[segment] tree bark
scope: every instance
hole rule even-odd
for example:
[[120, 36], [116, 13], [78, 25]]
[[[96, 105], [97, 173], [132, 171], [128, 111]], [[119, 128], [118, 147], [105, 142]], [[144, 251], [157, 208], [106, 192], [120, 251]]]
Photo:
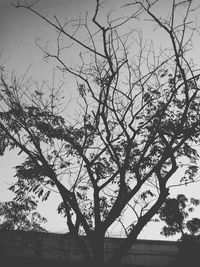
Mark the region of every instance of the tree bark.
[[96, 233], [94, 237], [93, 244], [93, 257], [92, 266], [104, 267], [103, 266], [105, 265], [104, 250], [104, 234], [98, 233]]

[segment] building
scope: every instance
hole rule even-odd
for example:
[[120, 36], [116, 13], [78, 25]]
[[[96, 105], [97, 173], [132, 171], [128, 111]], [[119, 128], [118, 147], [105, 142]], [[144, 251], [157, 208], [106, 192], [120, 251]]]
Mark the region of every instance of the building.
[[[5, 263], [1, 266], [4, 267], [20, 266], [21, 267], [26, 266], [30, 267], [35, 266], [47, 266], [49, 267], [54, 266], [58, 267], [65, 266], [69, 267], [74, 266], [79, 266], [83, 261], [82, 255], [75, 242], [69, 234], [42, 233], [36, 232], [14, 231], [0, 230], [0, 253], [1, 261]], [[141, 240], [140, 240], [138, 240], [131, 248], [127, 254], [125, 255], [122, 263], [127, 266], [150, 267], [158, 267], [163, 266], [173, 261], [176, 257], [178, 250], [176, 242], [172, 241]], [[105, 257], [108, 261], [113, 252], [119, 245], [123, 239], [115, 238], [105, 238]]]

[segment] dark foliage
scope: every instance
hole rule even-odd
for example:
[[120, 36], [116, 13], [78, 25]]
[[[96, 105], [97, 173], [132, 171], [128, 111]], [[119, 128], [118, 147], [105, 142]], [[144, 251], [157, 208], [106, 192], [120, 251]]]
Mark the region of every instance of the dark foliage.
[[13, 230], [37, 231], [41, 231], [44, 232], [46, 231], [42, 226], [47, 220], [43, 217], [36, 211], [37, 205], [37, 204], [34, 200], [29, 197], [20, 202], [18, 202], [14, 200], [12, 201], [4, 202], [0, 202], [0, 229]]

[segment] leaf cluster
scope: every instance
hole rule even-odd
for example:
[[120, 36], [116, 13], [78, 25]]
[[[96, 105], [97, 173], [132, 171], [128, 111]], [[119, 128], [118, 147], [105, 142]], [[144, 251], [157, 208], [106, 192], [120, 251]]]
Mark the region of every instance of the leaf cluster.
[[13, 230], [35, 231], [46, 232], [45, 228], [41, 226], [46, 222], [47, 222], [46, 218], [41, 216], [36, 210], [37, 206], [37, 203], [34, 198], [28, 197], [27, 198], [22, 201], [24, 202], [21, 202], [14, 200], [6, 202], [1, 202], [0, 205], [0, 229]]
[[167, 198], [163, 206], [161, 207], [159, 215], [160, 219], [166, 223], [166, 226], [163, 227], [161, 234], [168, 236], [174, 235], [180, 232], [183, 237], [187, 232], [192, 236], [197, 235], [200, 233], [200, 219], [198, 218], [189, 218], [189, 214], [193, 212], [195, 207], [199, 205], [200, 205], [200, 200], [198, 199], [191, 198], [191, 199], [186, 198], [186, 196], [182, 194], [178, 194], [176, 198]]

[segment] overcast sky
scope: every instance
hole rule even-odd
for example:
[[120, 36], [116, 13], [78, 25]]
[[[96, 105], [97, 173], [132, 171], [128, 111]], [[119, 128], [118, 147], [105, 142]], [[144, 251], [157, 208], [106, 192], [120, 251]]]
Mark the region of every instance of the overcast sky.
[[[0, 64], [5, 64], [9, 71], [14, 71], [21, 76], [30, 66], [29, 74], [36, 80], [51, 80], [54, 64], [49, 64], [44, 62], [42, 53], [35, 44], [35, 39], [38, 38], [43, 42], [51, 40], [54, 32], [48, 25], [44, 23], [38, 18], [25, 10], [14, 8], [8, 0], [0, 0], [0, 49], [1, 55], [0, 60]], [[43, 12], [48, 16], [54, 14], [58, 14], [61, 18], [66, 17], [70, 18], [75, 17], [80, 14], [84, 14], [86, 8], [89, 13], [94, 9], [94, 0], [41, 0], [38, 7]], [[13, 180], [14, 170], [12, 167], [21, 162], [16, 153], [8, 152], [4, 157], [0, 158], [0, 201], [9, 200], [11, 196], [6, 189]], [[49, 219], [50, 225], [50, 229], [53, 231], [65, 230], [65, 223], [63, 219], [61, 220], [59, 216], [55, 216], [55, 212], [50, 212], [51, 210], [55, 210], [56, 202], [52, 201], [51, 209], [46, 209], [46, 204], [42, 204], [41, 209]], [[200, 198], [200, 184], [187, 186], [191, 196]], [[107, 3], [107, 7], [114, 10], [121, 5], [128, 1], [112, 0]], [[156, 237], [154, 230], [150, 231], [148, 230], [140, 237], [144, 238], [162, 238], [157, 233]], [[160, 12], [165, 12], [167, 1], [163, 0]], [[183, 188], [178, 192], [184, 192]], [[14, 0], [10, 2], [15, 2]]]

